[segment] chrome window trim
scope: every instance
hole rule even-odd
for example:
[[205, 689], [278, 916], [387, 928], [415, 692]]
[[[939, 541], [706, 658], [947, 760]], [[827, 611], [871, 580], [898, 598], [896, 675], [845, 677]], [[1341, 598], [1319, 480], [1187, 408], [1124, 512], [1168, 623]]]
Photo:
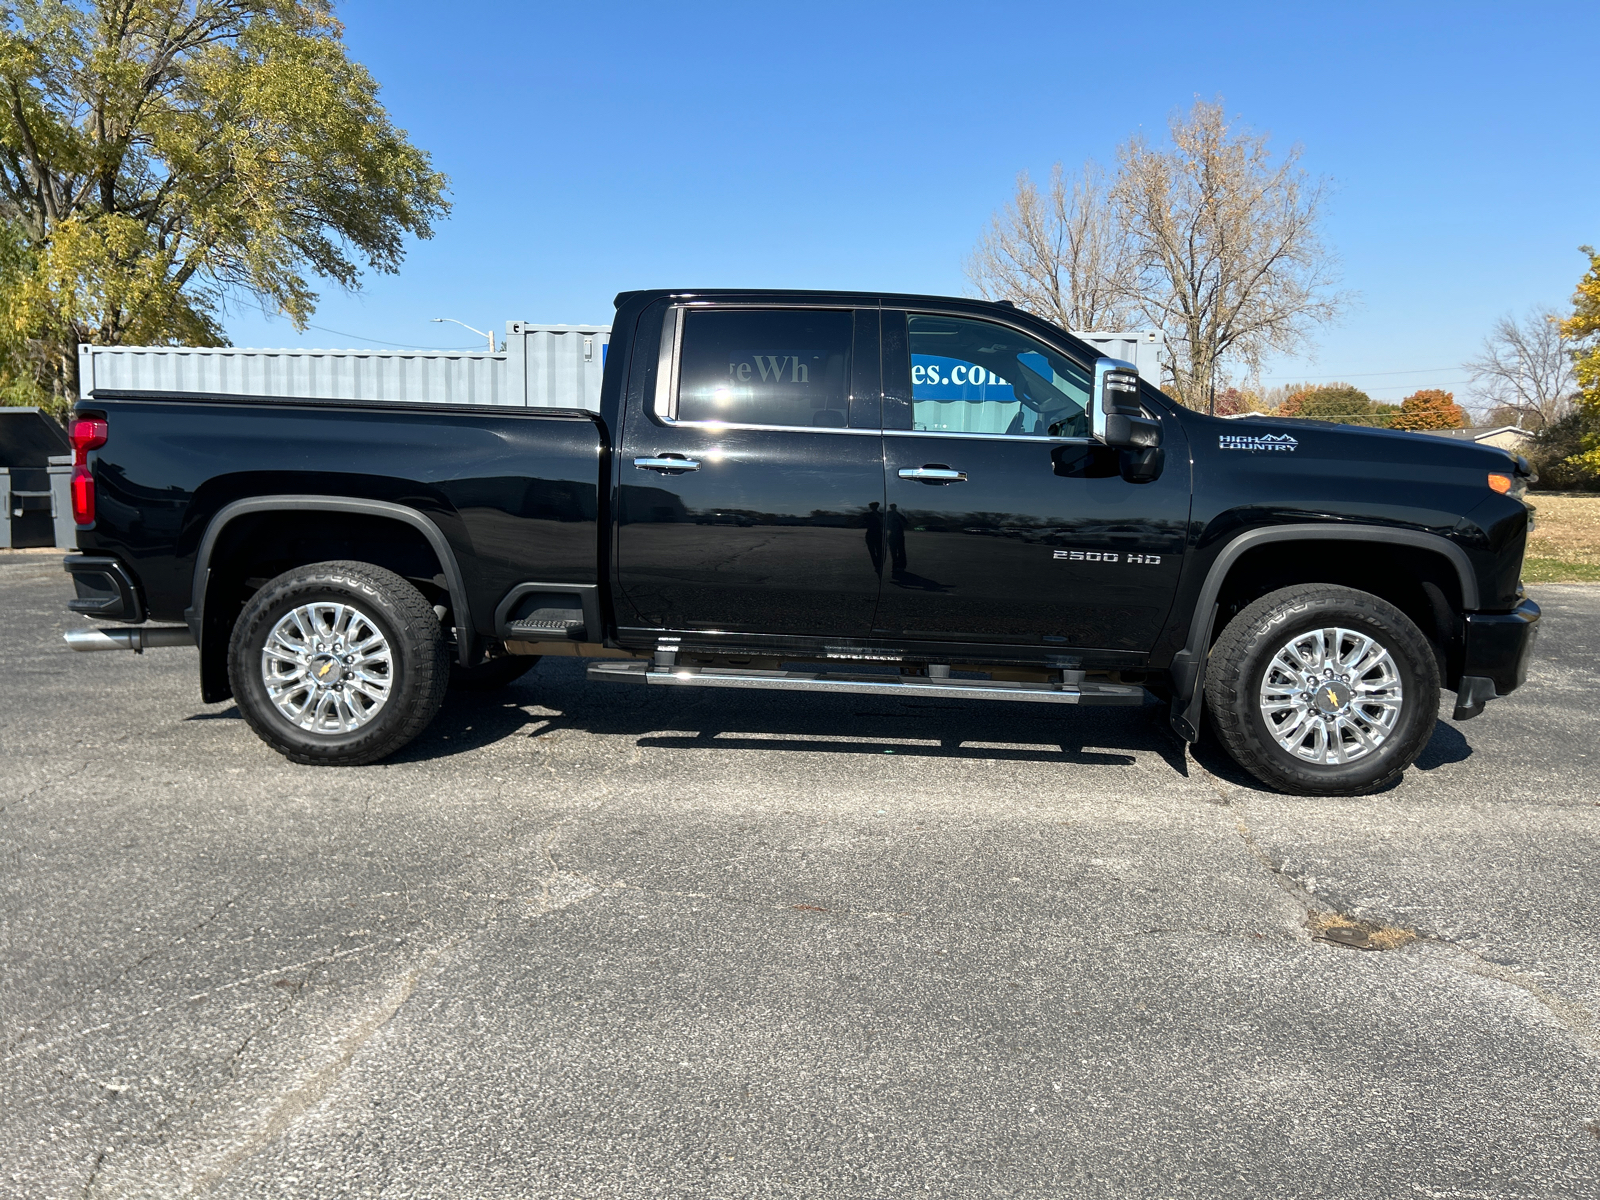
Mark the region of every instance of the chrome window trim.
[[[708, 309], [756, 309], [768, 311], [781, 311], [805, 309], [856, 313], [861, 306], [830, 304], [719, 303], [714, 300], [671, 304], [664, 317], [655, 395], [652, 407], [656, 421], [670, 428], [707, 430], [712, 432], [733, 431], [752, 431], [846, 435], [880, 437], [884, 430], [846, 427], [795, 426], [709, 421], [679, 421], [676, 415], [680, 380], [681, 346], [685, 322], [683, 315], [686, 309], [697, 307]], [[847, 392], [846, 403], [853, 399], [853, 393]]]
[[971, 431], [884, 430], [880, 431], [884, 436], [938, 438], [944, 439], [961, 438], [979, 438], [987, 440], [1000, 440], [1041, 444], [1101, 444], [1098, 440], [1091, 437], [1051, 437], [1046, 435], [996, 434]]
[[716, 432], [741, 430], [819, 434], [881, 436], [885, 431], [878, 429], [865, 429], [841, 427], [790, 426], [701, 421], [680, 421], [673, 418], [663, 418], [661, 423], [668, 427], [679, 429], [702, 429]]
[[652, 406], [654, 415], [661, 420], [670, 422], [676, 415], [677, 367], [683, 322], [681, 314], [683, 306], [673, 305], [668, 307], [664, 315], [656, 380], [656, 390]]

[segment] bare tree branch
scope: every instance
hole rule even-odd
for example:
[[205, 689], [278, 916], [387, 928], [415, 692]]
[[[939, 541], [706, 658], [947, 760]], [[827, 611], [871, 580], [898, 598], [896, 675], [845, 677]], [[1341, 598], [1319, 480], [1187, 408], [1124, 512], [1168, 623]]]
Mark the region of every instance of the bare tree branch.
[[1500, 317], [1484, 341], [1480, 356], [1464, 364], [1474, 383], [1474, 399], [1486, 415], [1499, 408], [1514, 414], [1534, 431], [1554, 423], [1573, 409], [1578, 388], [1572, 361], [1573, 346], [1560, 330], [1561, 314], [1549, 307], [1533, 307], [1521, 320], [1510, 314]]
[[1111, 204], [1103, 172], [1091, 160], [1080, 174], [1068, 180], [1058, 162], [1052, 170], [1048, 195], [1043, 195], [1025, 172], [1019, 175], [1013, 201], [994, 218], [965, 264], [966, 275], [979, 293], [989, 299], [1006, 300], [1072, 331], [1123, 328], [1132, 317], [1130, 260], [1122, 224]]
[[1264, 136], [1230, 126], [1220, 102], [1197, 101], [1189, 113], [1172, 118], [1170, 149], [1155, 149], [1137, 136], [1119, 150], [1120, 171], [1112, 195], [1127, 224], [1140, 304], [1147, 316], [1166, 330], [1174, 353], [1172, 389], [1187, 405], [1214, 408], [1218, 374], [1231, 361], [1254, 371], [1267, 350], [1286, 351], [1302, 343], [1316, 324], [1336, 318], [1348, 301], [1334, 290], [1334, 262], [1317, 234], [1326, 187], [1300, 170], [1298, 146], [1273, 165]]

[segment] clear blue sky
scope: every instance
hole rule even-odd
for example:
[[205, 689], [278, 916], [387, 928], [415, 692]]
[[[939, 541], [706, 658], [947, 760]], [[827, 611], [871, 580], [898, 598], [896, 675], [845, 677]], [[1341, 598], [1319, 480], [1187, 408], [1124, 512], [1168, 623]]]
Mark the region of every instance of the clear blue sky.
[[823, 3], [492, 4], [357, 0], [338, 5], [352, 53], [376, 74], [393, 117], [451, 178], [454, 211], [431, 242], [414, 244], [399, 276], [369, 276], [358, 296], [329, 287], [307, 334], [242, 307], [228, 316], [235, 345], [467, 345], [471, 335], [427, 320], [442, 315], [503, 331], [505, 319], [608, 322], [616, 291], [651, 286], [753, 286], [963, 293], [962, 259], [1023, 168], [1042, 178], [1054, 162], [1113, 161], [1116, 146], [1137, 129], [1159, 138], [1171, 111], [1213, 95], [1280, 147], [1301, 143], [1307, 169], [1333, 182], [1325, 232], [1359, 304], [1341, 324], [1321, 331], [1315, 358], [1272, 363], [1266, 382], [1344, 377], [1391, 401], [1420, 386], [1454, 386], [1495, 316], [1540, 302], [1564, 305], [1585, 265], [1575, 247], [1600, 239], [1600, 3], [1310, 5]]

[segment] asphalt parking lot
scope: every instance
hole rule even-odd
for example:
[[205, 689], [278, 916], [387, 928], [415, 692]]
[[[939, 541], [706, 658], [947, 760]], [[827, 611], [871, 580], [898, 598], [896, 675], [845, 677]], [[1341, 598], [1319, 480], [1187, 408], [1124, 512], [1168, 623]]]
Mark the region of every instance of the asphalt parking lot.
[[[192, 649], [74, 656], [62, 646], [67, 585], [54, 556], [0, 557], [0, 886], [0, 1194], [11, 1196], [1063, 1197], [1593, 1197], [1600, 1194], [1600, 849], [1600, 586], [1535, 587], [1547, 615], [1532, 682], [1470, 724], [1442, 723], [1418, 765], [1391, 791], [1357, 800], [1273, 796], [1204, 749], [1194, 758], [1140, 710], [1032, 711], [1032, 706], [587, 686], [576, 663], [549, 660], [502, 695], [454, 702], [424, 738], [388, 764], [346, 771], [291, 766], [266, 749], [228, 706], [200, 704]], [[1312, 937], [1313, 910], [1417, 932], [1396, 950], [1359, 950]]]

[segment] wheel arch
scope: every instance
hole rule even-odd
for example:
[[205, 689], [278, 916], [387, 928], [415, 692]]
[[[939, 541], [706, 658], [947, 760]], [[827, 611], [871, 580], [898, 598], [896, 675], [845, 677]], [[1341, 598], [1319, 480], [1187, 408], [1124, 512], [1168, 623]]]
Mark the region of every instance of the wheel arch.
[[[297, 494], [246, 498], [227, 504], [212, 517], [199, 543], [192, 582], [191, 605], [183, 614], [200, 650], [202, 697], [206, 702], [221, 701], [232, 694], [227, 681], [227, 646], [232, 614], [219, 613], [219, 580], [214, 578], [213, 561], [233, 523], [252, 516], [315, 513], [337, 514], [396, 525], [421, 538], [435, 560], [450, 601], [459, 658], [464, 667], [475, 663], [477, 652], [465, 581], [453, 548], [436, 523], [416, 509], [391, 502], [347, 497]], [[333, 554], [332, 558], [346, 557], [366, 561], [361, 553]]]
[[[1170, 668], [1173, 687], [1171, 722], [1175, 732], [1191, 742], [1198, 737], [1203, 704], [1207, 658], [1216, 635], [1221, 603], [1237, 570], [1251, 553], [1270, 547], [1277, 550], [1333, 543], [1353, 548], [1378, 543], [1387, 549], [1401, 549], [1432, 555], [1440, 562], [1444, 578], [1453, 578], [1457, 590], [1452, 596], [1430, 594], [1425, 584], [1418, 585], [1438, 612], [1440, 605], [1463, 612], [1476, 609], [1480, 603], [1476, 576], [1464, 550], [1444, 537], [1422, 531], [1369, 526], [1298, 524], [1249, 530], [1234, 537], [1214, 558], [1196, 600], [1185, 645], [1174, 657]], [[1314, 573], [1295, 581], [1346, 583], [1346, 578], [1317, 579]], [[1364, 588], [1382, 596], [1382, 589]]]

